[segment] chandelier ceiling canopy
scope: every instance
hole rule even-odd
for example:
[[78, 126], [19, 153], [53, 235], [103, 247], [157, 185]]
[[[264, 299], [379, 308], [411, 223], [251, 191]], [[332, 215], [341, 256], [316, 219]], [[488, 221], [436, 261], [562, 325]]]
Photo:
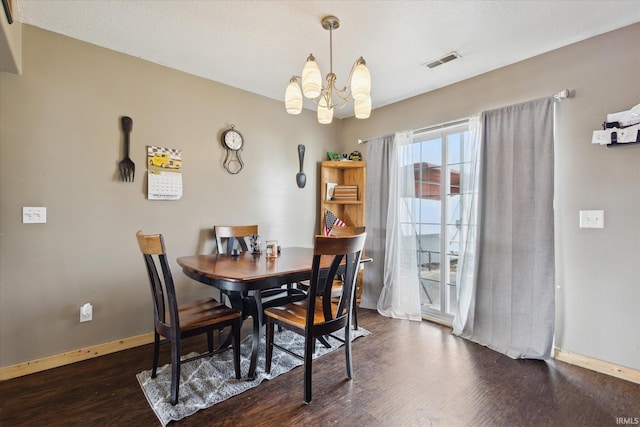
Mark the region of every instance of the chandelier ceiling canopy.
[[354, 62], [344, 87], [340, 89], [336, 85], [337, 78], [333, 71], [332, 48], [332, 31], [339, 28], [340, 22], [336, 16], [326, 16], [321, 21], [322, 27], [330, 32], [330, 70], [325, 79], [325, 85], [323, 85], [321, 72], [314, 56], [310, 54], [303, 69], [301, 77], [296, 75], [291, 78], [285, 93], [285, 103], [286, 111], [290, 114], [300, 114], [302, 110], [303, 96], [313, 100], [317, 107], [317, 116], [320, 123], [327, 124], [332, 122], [334, 109], [344, 107], [350, 100], [354, 99], [354, 112], [356, 118], [365, 119], [370, 116], [371, 108], [371, 98], [370, 94], [371, 84], [370, 74], [365, 61], [362, 57]]

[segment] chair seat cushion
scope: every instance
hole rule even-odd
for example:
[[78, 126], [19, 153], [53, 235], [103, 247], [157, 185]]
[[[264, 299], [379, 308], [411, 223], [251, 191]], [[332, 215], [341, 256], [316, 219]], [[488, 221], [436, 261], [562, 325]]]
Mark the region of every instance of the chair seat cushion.
[[[304, 328], [306, 323], [307, 307], [307, 300], [279, 306], [267, 308], [264, 312], [265, 315], [294, 326]], [[317, 324], [325, 322], [324, 315], [322, 309], [322, 303], [321, 298], [316, 298], [316, 302], [314, 314], [314, 324]], [[332, 313], [335, 317], [338, 308], [338, 305], [332, 302]]]
[[214, 323], [240, 317], [241, 315], [240, 311], [232, 309], [210, 297], [209, 299], [202, 299], [179, 305], [179, 315], [181, 331], [199, 328]]

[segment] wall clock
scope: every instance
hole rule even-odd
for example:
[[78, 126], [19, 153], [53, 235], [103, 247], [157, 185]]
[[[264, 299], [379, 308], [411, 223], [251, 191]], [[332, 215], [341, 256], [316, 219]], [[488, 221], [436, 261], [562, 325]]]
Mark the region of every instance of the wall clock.
[[233, 174], [237, 174], [243, 169], [244, 165], [240, 155], [244, 142], [243, 136], [236, 130], [234, 125], [231, 125], [231, 127], [222, 132], [221, 139], [222, 144], [226, 150], [226, 156], [223, 164], [228, 173]]

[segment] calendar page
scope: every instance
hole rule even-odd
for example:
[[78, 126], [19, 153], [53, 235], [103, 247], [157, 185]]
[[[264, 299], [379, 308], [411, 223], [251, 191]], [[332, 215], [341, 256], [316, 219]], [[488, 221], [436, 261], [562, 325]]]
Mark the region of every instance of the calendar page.
[[148, 171], [148, 200], [179, 200], [182, 196], [182, 174], [174, 172]]
[[177, 200], [181, 198], [183, 193], [181, 168], [182, 162], [182, 150], [158, 147], [154, 146], [147, 146], [147, 153], [148, 180], [148, 200]]

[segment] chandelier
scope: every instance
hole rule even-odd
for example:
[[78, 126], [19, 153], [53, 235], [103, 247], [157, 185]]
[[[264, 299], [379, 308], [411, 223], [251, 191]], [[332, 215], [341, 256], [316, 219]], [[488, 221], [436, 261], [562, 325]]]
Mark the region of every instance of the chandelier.
[[[336, 76], [333, 72], [332, 47], [332, 30], [339, 28], [340, 22], [336, 16], [326, 16], [321, 21], [322, 27], [330, 32], [330, 71], [326, 78], [326, 85], [322, 85], [322, 78], [320, 70], [315, 58], [312, 54], [308, 57], [302, 72], [302, 77], [294, 75], [288, 84], [285, 95], [285, 103], [286, 111], [290, 114], [301, 114], [303, 101], [302, 95], [307, 98], [312, 99], [317, 106], [317, 115], [319, 123], [328, 124], [332, 122], [334, 109], [343, 108], [352, 98], [354, 102], [354, 109], [355, 117], [359, 119], [366, 119], [370, 116], [371, 108], [371, 99], [370, 95], [371, 81], [370, 74], [364, 59], [360, 57], [353, 65], [344, 88], [340, 89], [336, 86]], [[301, 80], [302, 90], [299, 84]]]

